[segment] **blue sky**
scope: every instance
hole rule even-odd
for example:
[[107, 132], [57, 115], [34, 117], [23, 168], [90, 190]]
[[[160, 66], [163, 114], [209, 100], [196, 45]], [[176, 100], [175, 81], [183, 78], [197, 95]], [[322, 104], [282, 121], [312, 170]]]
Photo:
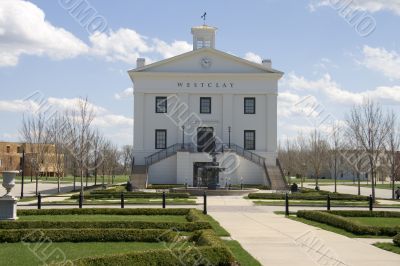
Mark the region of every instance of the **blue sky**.
[[[286, 73], [279, 86], [279, 138], [295, 136], [299, 131], [308, 132], [314, 127], [303, 111], [298, 109], [298, 102], [305, 97], [324, 108], [325, 113], [331, 114], [339, 121], [343, 121], [350, 107], [369, 97], [381, 102], [386, 108], [400, 111], [400, 2], [395, 0], [300, 0], [228, 1], [161, 1], [57, 0], [53, 1], [37, 0], [28, 2], [20, 0], [1, 0], [0, 5], [0, 132], [0, 140], [18, 140], [23, 112], [32, 112], [37, 106], [34, 98], [22, 101], [34, 92], [51, 104], [61, 109], [74, 106], [74, 98], [87, 96], [98, 112], [95, 124], [118, 145], [131, 144], [133, 118], [132, 98], [129, 92], [132, 85], [126, 71], [135, 67], [135, 61], [138, 56], [157, 61], [190, 50], [192, 38], [190, 28], [202, 23], [201, 14], [207, 10], [207, 24], [218, 27], [216, 48], [256, 62], [263, 58], [271, 58], [275, 68]], [[100, 32], [95, 33], [88, 25], [89, 20], [83, 22], [73, 10], [79, 4], [93, 8], [93, 16], [98, 18]], [[353, 13], [346, 18], [343, 14], [345, 4]], [[328, 130], [326, 125], [322, 125], [321, 130]]]

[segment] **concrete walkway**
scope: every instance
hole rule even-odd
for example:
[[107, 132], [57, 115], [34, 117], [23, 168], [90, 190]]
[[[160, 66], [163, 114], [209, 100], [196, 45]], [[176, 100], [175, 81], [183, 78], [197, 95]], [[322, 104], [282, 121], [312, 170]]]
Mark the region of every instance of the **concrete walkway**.
[[[343, 185], [338, 185], [337, 188], [337, 192], [342, 193], [358, 195], [358, 188], [357, 186]], [[381, 198], [390, 199], [392, 198], [392, 191], [388, 189], [383, 189], [375, 188], [375, 194], [377, 198]], [[360, 191], [361, 195], [365, 196], [369, 196], [372, 192], [370, 187], [360, 187]], [[319, 189], [333, 192], [334, 190], [334, 185], [321, 185]], [[311, 188], [315, 188], [315, 184], [308, 184], [310, 183], [306, 184], [305, 183], [305, 187]]]
[[238, 197], [209, 197], [209, 214], [213, 216], [221, 225], [231, 233], [232, 238], [240, 242], [244, 248], [264, 265], [272, 265], [276, 266], [285, 265], [291, 266], [322, 265], [351, 265], [370, 266], [383, 265], [388, 266], [400, 265], [400, 255], [385, 251], [375, 247], [369, 242], [362, 240], [349, 238], [344, 236], [323, 230], [298, 222], [288, 219], [283, 216], [272, 213], [270, 208], [249, 205], [249, 201]]

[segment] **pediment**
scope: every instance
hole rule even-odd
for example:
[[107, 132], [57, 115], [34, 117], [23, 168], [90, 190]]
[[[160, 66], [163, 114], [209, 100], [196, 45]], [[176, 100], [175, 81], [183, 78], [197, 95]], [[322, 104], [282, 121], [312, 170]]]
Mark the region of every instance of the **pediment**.
[[192, 51], [170, 58], [153, 63], [140, 68], [136, 68], [128, 72], [152, 72], [175, 73], [268, 73], [283, 74], [283, 73], [274, 69], [266, 67], [261, 64], [255, 63], [235, 56], [212, 48], [204, 48]]

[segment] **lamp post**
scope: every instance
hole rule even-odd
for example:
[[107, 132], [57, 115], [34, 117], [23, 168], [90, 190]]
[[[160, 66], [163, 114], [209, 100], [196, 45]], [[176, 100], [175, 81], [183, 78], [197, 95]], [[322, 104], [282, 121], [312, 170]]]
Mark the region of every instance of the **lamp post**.
[[21, 172], [22, 170], [21, 175], [21, 199], [23, 198], [24, 194], [24, 177], [25, 161], [25, 152], [23, 149], [22, 156], [22, 162], [21, 169], [22, 167]]
[[231, 126], [228, 126], [228, 146], [230, 150], [231, 147]]
[[184, 137], [185, 131], [184, 133], [185, 127], [186, 126], [182, 125], [182, 149], [184, 149]]

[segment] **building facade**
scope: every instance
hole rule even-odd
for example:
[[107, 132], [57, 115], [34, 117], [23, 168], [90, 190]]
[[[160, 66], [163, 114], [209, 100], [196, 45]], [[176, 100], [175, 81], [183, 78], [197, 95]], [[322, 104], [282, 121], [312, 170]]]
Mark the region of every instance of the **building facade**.
[[213, 161], [213, 156], [216, 156], [218, 164], [226, 169], [219, 175], [219, 185], [234, 184], [263, 184], [279, 190], [286, 186], [277, 163], [277, 108], [278, 80], [282, 77], [283, 73], [272, 68], [270, 60], [264, 60], [262, 64], [254, 63], [215, 49], [215, 38], [216, 28], [204, 25], [192, 28], [193, 40], [193, 51], [147, 65], [144, 58], [138, 58], [136, 68], [128, 72], [134, 84], [134, 145], [135, 167], [137, 175], [145, 173], [148, 183], [157, 184], [186, 184], [200, 187], [202, 178], [199, 169]]
[[[33, 176], [37, 174], [41, 176], [64, 176], [64, 155], [60, 154], [56, 155], [54, 144], [39, 144], [41, 145], [13, 142], [0, 142], [0, 171], [12, 170], [21, 171], [23, 166], [22, 161], [22, 154], [25, 150], [25, 155], [24, 174], [27, 176]], [[37, 152], [40, 148], [41, 152]]]

